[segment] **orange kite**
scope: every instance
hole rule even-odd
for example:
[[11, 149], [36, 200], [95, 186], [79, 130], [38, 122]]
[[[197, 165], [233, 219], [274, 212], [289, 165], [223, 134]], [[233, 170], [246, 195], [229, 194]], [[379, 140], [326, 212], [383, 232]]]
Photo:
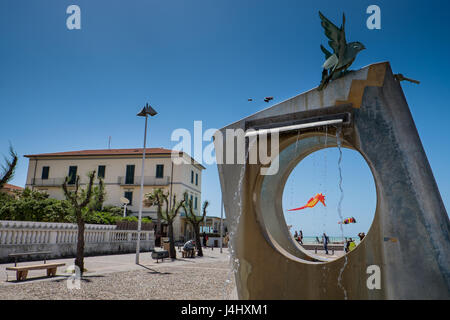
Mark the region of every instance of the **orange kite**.
[[289, 211], [296, 211], [301, 210], [307, 208], [312, 208], [320, 201], [325, 207], [325, 196], [321, 193], [317, 194], [314, 197], [309, 200], [305, 206], [299, 208], [288, 210]]

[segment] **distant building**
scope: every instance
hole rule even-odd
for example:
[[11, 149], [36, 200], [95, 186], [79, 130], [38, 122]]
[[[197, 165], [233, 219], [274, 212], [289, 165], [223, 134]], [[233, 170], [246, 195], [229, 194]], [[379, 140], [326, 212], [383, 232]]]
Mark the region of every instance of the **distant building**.
[[[210, 216], [206, 216], [204, 221], [200, 224], [200, 233], [207, 233], [212, 234], [210, 233], [220, 234], [220, 217]], [[228, 227], [226, 219], [224, 217], [223, 222], [223, 237], [228, 231]], [[189, 236], [193, 236], [193, 234], [188, 234]]]
[[[142, 158], [143, 148], [136, 148], [132, 149], [120, 149], [88, 150], [41, 154], [25, 155], [29, 159], [29, 163], [26, 187], [45, 192], [55, 199], [65, 199], [61, 186], [66, 176], [80, 176], [82, 186], [87, 184], [87, 172], [95, 170], [98, 176], [102, 177], [105, 183], [106, 197], [105, 205], [121, 206], [120, 197], [126, 197], [130, 202], [127, 207], [131, 210], [133, 215], [137, 216], [139, 209]], [[172, 150], [160, 148], [147, 148], [144, 172], [144, 194], [148, 193], [157, 188], [161, 188], [172, 195], [176, 195], [177, 200], [181, 200], [185, 191], [192, 201], [197, 214], [201, 212], [201, 178], [202, 172], [205, 168], [184, 152], [179, 152], [179, 156], [184, 160], [184, 164], [176, 165], [171, 160]], [[184, 240], [186, 234], [189, 230], [183, 217], [179, 215], [174, 223], [174, 236], [176, 240]], [[144, 206], [142, 216], [152, 218], [155, 222], [157, 218], [156, 206], [149, 208]], [[74, 183], [73, 179], [68, 183]]]
[[0, 187], [0, 192], [5, 192], [11, 195], [15, 196], [17, 192], [23, 191], [24, 189], [24, 188], [17, 186], [9, 184], [5, 184], [1, 189]]

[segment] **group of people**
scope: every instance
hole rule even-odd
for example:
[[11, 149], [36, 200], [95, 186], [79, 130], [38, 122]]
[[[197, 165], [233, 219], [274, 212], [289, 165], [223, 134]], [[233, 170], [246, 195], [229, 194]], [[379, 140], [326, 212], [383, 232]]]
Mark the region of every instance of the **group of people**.
[[[316, 235], [316, 242], [320, 244], [321, 243], [322, 243], [326, 254], [328, 255], [328, 250], [329, 238], [326, 234], [325, 231], [322, 236], [322, 240], [320, 240]], [[349, 252], [356, 248], [356, 244], [352, 238], [345, 238], [345, 247], [344, 249], [347, 254]], [[294, 239], [298, 241], [301, 244], [303, 244], [303, 234], [301, 229], [299, 232], [295, 231], [294, 234]], [[357, 234], [360, 239], [361, 242], [365, 236], [365, 232], [361, 232]]]
[[[346, 237], [346, 241], [345, 252], [347, 253], [351, 251], [356, 248], [356, 245], [353, 239], [350, 237], [348, 240]], [[365, 236], [365, 233], [363, 232], [358, 233], [358, 235], [360, 239], [361, 242]]]
[[294, 239], [298, 241], [301, 244], [303, 244], [303, 235], [302, 230], [299, 230], [299, 232], [295, 231], [294, 235]]
[[344, 249], [346, 253], [347, 253], [351, 251], [356, 247], [356, 245], [352, 238], [351, 237], [347, 240], [346, 238], [346, 245]]

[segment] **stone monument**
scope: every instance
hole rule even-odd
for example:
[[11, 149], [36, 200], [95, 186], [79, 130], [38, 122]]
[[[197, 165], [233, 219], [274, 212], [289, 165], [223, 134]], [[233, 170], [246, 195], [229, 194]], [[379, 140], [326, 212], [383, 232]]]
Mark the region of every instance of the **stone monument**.
[[[215, 138], [216, 151], [238, 138], [225, 134], [227, 129], [260, 130], [284, 129], [279, 131], [279, 153], [272, 155], [270, 164], [252, 163], [245, 156], [245, 163], [228, 163], [225, 158], [242, 147], [248, 154], [254, 147], [246, 137], [244, 147], [235, 143], [233, 148], [217, 153], [219, 174], [226, 215], [231, 224], [231, 244], [239, 299], [450, 299], [450, 222], [399, 81], [393, 75], [389, 63], [383, 62], [370, 65], [334, 80], [321, 90], [314, 89], [287, 100], [220, 129]], [[284, 186], [291, 171], [306, 156], [325, 147], [336, 147], [339, 141], [343, 147], [357, 150], [368, 163], [375, 181], [377, 196], [377, 205], [373, 222], [366, 236], [356, 248], [346, 255], [333, 261], [329, 261], [308, 253], [292, 239], [283, 216], [282, 197]], [[276, 161], [278, 168], [274, 174], [262, 174], [261, 167], [271, 168]]]

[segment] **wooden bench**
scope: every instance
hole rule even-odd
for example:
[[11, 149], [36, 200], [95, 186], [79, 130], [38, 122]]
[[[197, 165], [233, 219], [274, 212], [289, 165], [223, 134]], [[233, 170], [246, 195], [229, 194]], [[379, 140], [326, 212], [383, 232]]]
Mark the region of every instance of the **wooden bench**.
[[45, 264], [36, 265], [24, 266], [16, 267], [18, 266], [12, 267], [7, 267], [6, 270], [9, 270], [16, 271], [16, 275], [17, 281], [22, 281], [26, 279], [29, 270], [47, 269], [47, 277], [51, 277], [56, 275], [57, 267], [66, 265], [64, 264], [66, 263], [52, 263], [48, 264], [44, 263]]
[[160, 250], [156, 251], [153, 251], [151, 255], [153, 259], [156, 259], [157, 261], [158, 264], [160, 258], [163, 262], [164, 260], [164, 258], [169, 258], [169, 252], [166, 250]]
[[187, 251], [183, 249], [182, 252], [182, 257], [184, 258], [188, 257], [186, 258], [194, 258], [195, 256], [195, 250], [193, 250]]

